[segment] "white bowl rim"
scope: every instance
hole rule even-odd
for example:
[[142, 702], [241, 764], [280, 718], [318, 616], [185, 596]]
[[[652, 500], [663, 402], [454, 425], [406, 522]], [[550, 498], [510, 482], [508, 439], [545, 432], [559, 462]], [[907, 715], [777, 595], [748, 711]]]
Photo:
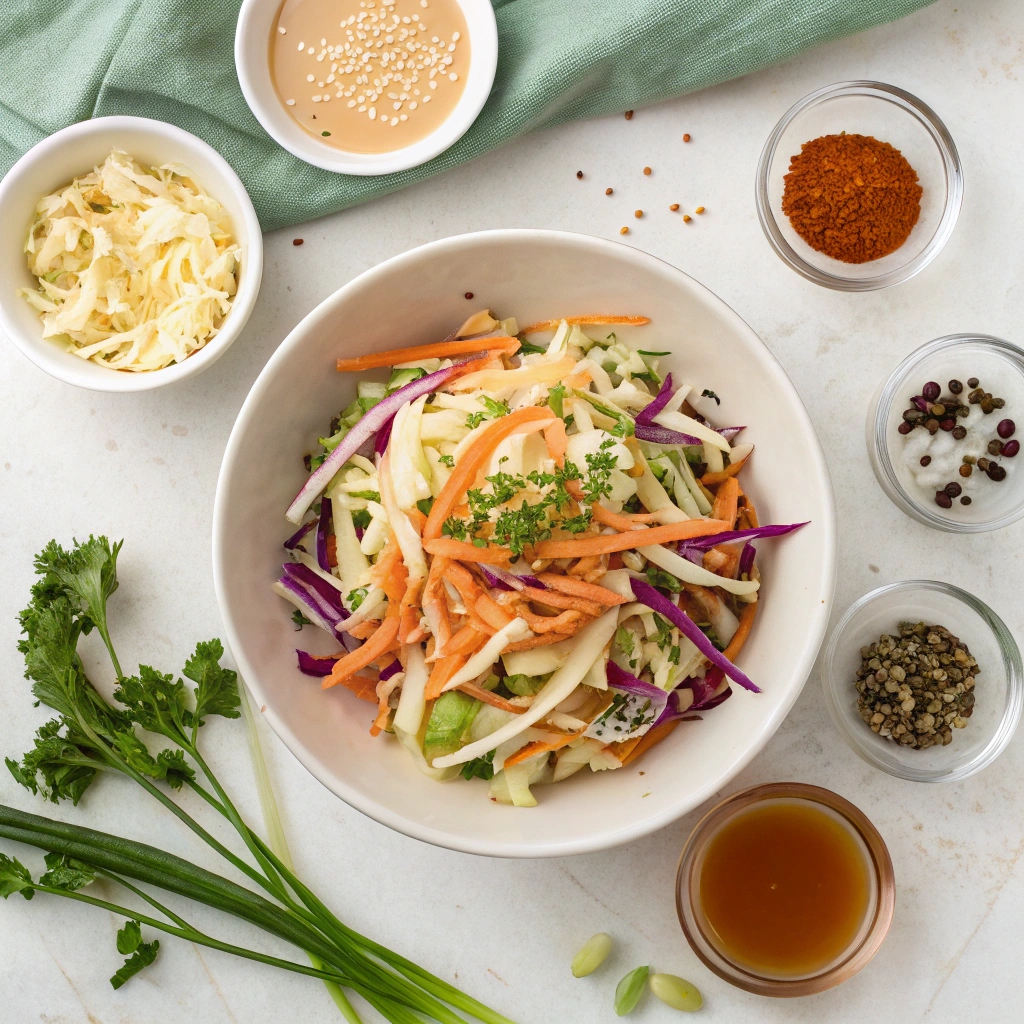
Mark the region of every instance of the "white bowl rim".
[[[35, 365], [62, 382], [96, 392], [131, 393], [145, 391], [168, 385], [199, 373], [217, 360], [242, 331], [255, 305], [261, 284], [263, 261], [262, 230], [247, 190], [229, 163], [208, 143], [183, 129], [163, 121], [131, 115], [110, 115], [77, 122], [42, 139], [21, 156], [0, 181], [0, 209], [5, 209], [7, 192], [17, 180], [57, 152], [67, 143], [90, 135], [121, 131], [146, 132], [172, 140], [184, 148], [198, 150], [213, 164], [223, 181], [238, 198], [248, 236], [246, 257], [243, 263], [241, 280], [225, 324], [211, 342], [184, 361], [157, 370], [136, 373], [111, 370], [102, 375], [77, 373], [85, 367], [80, 358], [67, 353], [68, 373], [58, 372], [57, 367], [66, 360], [43, 358], [42, 345], [51, 345], [42, 338], [27, 340], [20, 326], [7, 315], [8, 296], [0, 296], [0, 327], [15, 346]], [[188, 159], [181, 159], [181, 163], [188, 167]]]
[[262, 59], [250, 54], [252, 23], [267, 7], [279, 8], [283, 0], [243, 0], [236, 24], [234, 54], [237, 77], [248, 107], [270, 137], [284, 149], [307, 164], [332, 172], [360, 176], [391, 174], [417, 167], [433, 159], [456, 143], [472, 126], [489, 97], [497, 69], [498, 41], [496, 18], [490, 0], [456, 0], [467, 19], [472, 50], [469, 70], [463, 94], [452, 113], [429, 135], [401, 149], [371, 154], [348, 151], [321, 143], [301, 129], [275, 99], [273, 110], [260, 99], [256, 78], [260, 72], [269, 77], [269, 51], [267, 45], [258, 49], [266, 56]]
[[[642, 838], [663, 828], [722, 789], [753, 760], [779, 727], [802, 691], [825, 638], [836, 584], [836, 523], [834, 495], [825, 458], [808, 413], [785, 370], [748, 324], [712, 291], [674, 266], [634, 247], [582, 233], [543, 229], [493, 229], [437, 239], [390, 258], [352, 279], [323, 300], [296, 325], [267, 362], [244, 401], [227, 442], [215, 492], [212, 546], [214, 584], [229, 646], [241, 674], [271, 727], [302, 765], [330, 791], [367, 816], [400, 833], [446, 849], [485, 856], [525, 859], [575, 855], [601, 851]], [[224, 499], [225, 481], [243, 432], [241, 428], [280, 364], [305, 336], [307, 326], [327, 308], [339, 303], [373, 277], [385, 276], [428, 253], [441, 255], [446, 249], [475, 244], [476, 240], [565, 241], [610, 252], [663, 272], [667, 270], [701, 291], [710, 305], [718, 308], [763, 348], [766, 359], [778, 369], [778, 384], [790, 390], [794, 409], [812, 443], [814, 466], [822, 485], [822, 499], [828, 513], [824, 524], [824, 585], [820, 604], [808, 624], [808, 636], [818, 635], [817, 642], [807, 646], [791, 674], [803, 680], [762, 724], [758, 737], [725, 774], [700, 787], [686, 799], [689, 807], [677, 806], [628, 827], [566, 841], [532, 841], [528, 844], [457, 836], [407, 818], [366, 797], [331, 773], [274, 711], [258, 681], [259, 675], [246, 658], [226, 602], [227, 552], [222, 543], [228, 512]]]

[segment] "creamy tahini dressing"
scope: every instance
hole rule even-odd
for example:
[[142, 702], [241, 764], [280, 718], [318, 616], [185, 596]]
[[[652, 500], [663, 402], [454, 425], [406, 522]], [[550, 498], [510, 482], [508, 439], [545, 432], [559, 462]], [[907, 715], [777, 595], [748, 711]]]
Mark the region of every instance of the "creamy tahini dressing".
[[470, 46], [465, 18], [456, 0], [284, 0], [274, 24], [270, 41], [270, 64], [275, 89], [285, 109], [302, 128], [325, 143], [347, 151], [365, 153], [389, 152], [409, 146], [433, 133], [452, 113], [463, 93], [469, 68]]

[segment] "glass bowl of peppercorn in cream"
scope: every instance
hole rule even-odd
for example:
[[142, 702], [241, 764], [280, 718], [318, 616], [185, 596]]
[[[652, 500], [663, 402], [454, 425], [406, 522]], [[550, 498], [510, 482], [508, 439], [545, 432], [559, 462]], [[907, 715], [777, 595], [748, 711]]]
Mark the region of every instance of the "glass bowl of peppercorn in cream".
[[962, 201], [963, 183], [958, 152], [944, 124], [925, 103], [897, 87], [875, 82], [855, 80], [824, 87], [797, 102], [778, 123], [765, 144], [757, 169], [756, 200], [759, 218], [769, 243], [786, 264], [810, 281], [838, 290], [867, 292], [909, 280], [935, 258], [953, 232]]
[[862, 759], [884, 772], [911, 782], [943, 782], [963, 780], [991, 764], [1011, 741], [1024, 706], [1024, 673], [1019, 648], [1002, 619], [978, 598], [950, 584], [936, 581], [905, 581], [881, 587], [856, 601], [840, 620], [828, 640], [822, 659], [822, 681], [831, 717], [845, 740]]
[[1024, 462], [1020, 438], [1024, 438], [1024, 349], [1007, 341], [986, 335], [958, 334], [935, 339], [909, 354], [880, 386], [870, 405], [866, 425], [868, 454], [878, 482], [889, 498], [906, 514], [928, 526], [953, 533], [980, 533], [1008, 526], [1024, 516]]

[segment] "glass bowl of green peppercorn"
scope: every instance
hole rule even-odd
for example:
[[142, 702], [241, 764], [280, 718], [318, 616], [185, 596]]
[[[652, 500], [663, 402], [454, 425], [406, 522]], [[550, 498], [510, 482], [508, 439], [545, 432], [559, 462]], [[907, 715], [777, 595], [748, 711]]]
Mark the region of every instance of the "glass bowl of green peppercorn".
[[823, 654], [822, 678], [827, 704], [834, 723], [850, 747], [869, 764], [895, 777], [916, 782], [946, 782], [963, 780], [991, 764], [1010, 743], [1024, 707], [1024, 670], [1019, 649], [1004, 621], [980, 599], [946, 582], [921, 580], [893, 583], [868, 593], [850, 607], [833, 630]]

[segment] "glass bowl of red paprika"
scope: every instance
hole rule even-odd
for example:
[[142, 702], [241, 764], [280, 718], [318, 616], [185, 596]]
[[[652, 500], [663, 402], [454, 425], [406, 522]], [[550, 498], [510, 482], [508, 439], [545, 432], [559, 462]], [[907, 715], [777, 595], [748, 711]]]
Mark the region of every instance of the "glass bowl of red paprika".
[[853, 81], [829, 85], [801, 99], [782, 117], [765, 144], [757, 168], [756, 201], [760, 223], [771, 246], [787, 265], [814, 283], [842, 291], [870, 291], [900, 283], [916, 275], [937, 256], [953, 232], [962, 202], [963, 180], [959, 156], [948, 130], [932, 109], [904, 90], [879, 82]]

